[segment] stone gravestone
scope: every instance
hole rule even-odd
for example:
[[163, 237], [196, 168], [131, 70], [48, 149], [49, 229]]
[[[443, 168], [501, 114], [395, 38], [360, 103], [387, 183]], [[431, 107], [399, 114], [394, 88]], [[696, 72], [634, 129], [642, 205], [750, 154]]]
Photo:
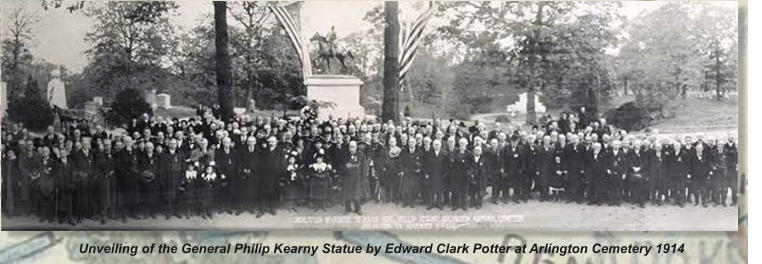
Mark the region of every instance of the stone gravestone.
[[0, 116], [4, 116], [5, 112], [7, 108], [8, 101], [7, 94], [7, 83], [5, 82], [0, 82]]
[[63, 109], [68, 109], [67, 105], [65, 87], [64, 83], [60, 79], [60, 70], [53, 70], [51, 73], [51, 79], [47, 87], [47, 100], [51, 107], [56, 106]]
[[[526, 113], [526, 108], [528, 97], [526, 92], [519, 94], [519, 100], [515, 103], [507, 106], [505, 111], [512, 113]], [[535, 94], [534, 101], [535, 99], [535, 111], [538, 113], [545, 113], [547, 110], [545, 106], [539, 100], [539, 94]]]
[[95, 114], [97, 113], [97, 109], [98, 107], [96, 103], [91, 101], [87, 102], [85, 102], [85, 112], [89, 114]]
[[321, 107], [318, 111], [318, 119], [325, 120], [331, 115], [334, 119], [352, 117], [365, 117], [364, 109], [360, 104], [360, 85], [362, 85], [362, 81], [356, 77], [340, 75], [314, 75], [304, 81], [307, 88], [307, 95], [308, 99], [320, 102], [329, 102], [334, 104], [333, 107]]
[[104, 103], [103, 102], [103, 97], [93, 97], [93, 101], [96, 105], [100, 107], [101, 105], [102, 107]]
[[254, 99], [250, 99], [248, 102], [246, 111], [252, 113], [256, 112], [257, 111], [256, 106], [256, 101]]
[[165, 93], [161, 93], [156, 96], [156, 101], [158, 108], [164, 109], [168, 109], [171, 108], [171, 99], [170, 95]]
[[152, 109], [156, 109], [157, 105], [156, 99], [156, 90], [154, 89], [147, 91], [145, 97], [146, 101], [150, 106]]

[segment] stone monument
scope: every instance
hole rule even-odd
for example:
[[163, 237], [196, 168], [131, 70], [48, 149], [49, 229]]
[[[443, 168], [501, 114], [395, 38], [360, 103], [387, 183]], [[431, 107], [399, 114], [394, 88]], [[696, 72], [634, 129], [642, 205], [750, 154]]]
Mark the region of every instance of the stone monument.
[[[526, 107], [528, 99], [527, 93], [526, 92], [519, 94], [519, 99], [516, 103], [506, 106], [506, 112], [513, 113], [526, 113]], [[535, 109], [536, 113], [545, 113], [547, 110], [545, 106], [539, 100], [540, 93], [535, 94], [534, 101], [535, 99]]]
[[171, 99], [170, 95], [165, 93], [161, 93], [156, 96], [156, 101], [158, 108], [167, 109], [171, 108]]
[[96, 96], [98, 97], [93, 97], [93, 102], [99, 107], [103, 106], [104, 105], [103, 98], [103, 97]]
[[156, 94], [156, 90], [154, 89], [152, 89], [148, 91], [147, 90], [145, 98], [147, 103], [149, 104], [152, 109], [156, 109], [157, 107]]
[[56, 106], [63, 109], [68, 109], [67, 105], [65, 87], [64, 83], [60, 79], [60, 71], [56, 69], [51, 72], [51, 79], [47, 87], [47, 100], [51, 107]]
[[307, 88], [307, 96], [309, 100], [314, 100], [320, 103], [329, 102], [334, 105], [331, 107], [321, 107], [318, 111], [318, 119], [325, 120], [330, 116], [334, 118], [360, 117], [364, 117], [365, 113], [363, 108], [360, 104], [360, 88], [362, 81], [356, 77], [343, 75], [313, 75], [304, 81]]

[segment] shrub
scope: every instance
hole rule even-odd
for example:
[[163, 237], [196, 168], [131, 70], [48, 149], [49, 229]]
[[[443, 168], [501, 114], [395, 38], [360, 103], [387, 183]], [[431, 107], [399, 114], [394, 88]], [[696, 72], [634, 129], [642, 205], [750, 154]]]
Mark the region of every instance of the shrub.
[[500, 115], [496, 117], [495, 122], [504, 123], [509, 123], [511, 122], [510, 118], [506, 115]]
[[55, 118], [54, 112], [52, 108], [46, 100], [42, 96], [36, 80], [34, 80], [31, 76], [27, 82], [27, 86], [23, 97], [19, 96], [14, 98], [9, 102], [7, 112], [9, 119], [23, 124], [27, 128], [34, 131], [38, 131], [43, 130], [54, 122]]
[[116, 95], [110, 106], [111, 108], [106, 114], [106, 119], [109, 124], [117, 126], [128, 123], [131, 119], [140, 117], [144, 113], [152, 114], [152, 108], [145, 100], [141, 92], [133, 88], [129, 88], [121, 91]]
[[621, 105], [620, 107], [609, 110], [606, 114], [606, 118], [609, 123], [628, 131], [632, 131], [641, 130], [649, 126], [654, 119], [651, 114], [653, 109], [641, 105], [634, 102], [629, 102]]

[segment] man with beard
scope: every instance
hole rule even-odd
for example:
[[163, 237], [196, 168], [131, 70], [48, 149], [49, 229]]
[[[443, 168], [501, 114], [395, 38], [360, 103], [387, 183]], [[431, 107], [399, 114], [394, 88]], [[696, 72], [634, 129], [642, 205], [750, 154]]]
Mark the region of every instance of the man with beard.
[[645, 158], [642, 152], [641, 145], [641, 141], [635, 140], [633, 143], [633, 148], [627, 155], [627, 165], [628, 170], [627, 174], [628, 178], [626, 182], [630, 184], [631, 195], [633, 202], [637, 203], [642, 209], [648, 197], [648, 186], [647, 177], [645, 174], [646, 171]]
[[278, 186], [279, 181], [283, 178], [285, 173], [284, 166], [284, 154], [279, 147], [277, 139], [275, 136], [270, 136], [266, 138], [267, 147], [261, 151], [259, 159], [256, 166], [256, 174], [263, 176], [258, 178], [260, 201], [264, 211], [275, 215], [280, 193]]
[[131, 217], [135, 217], [134, 207], [138, 201], [137, 192], [140, 190], [137, 187], [138, 168], [137, 153], [138, 152], [134, 147], [132, 139], [128, 136], [124, 136], [123, 141], [124, 147], [115, 154], [115, 167], [119, 169], [116, 172], [117, 193], [118, 201], [118, 208], [122, 222], [125, 222], [128, 215]]
[[409, 137], [407, 146], [402, 151], [400, 155], [401, 164], [403, 168], [403, 174], [401, 182], [401, 192], [403, 203], [403, 207], [409, 206], [413, 209], [419, 188], [419, 184], [421, 179], [422, 167], [422, 150], [419, 150], [416, 146], [416, 139], [413, 137]]
[[441, 140], [437, 139], [432, 142], [432, 150], [426, 153], [423, 160], [424, 170], [424, 177], [423, 181], [424, 191], [424, 199], [427, 205], [427, 210], [434, 208], [443, 209], [442, 205], [444, 189], [443, 184], [445, 173], [447, 169], [447, 158], [442, 150], [442, 144]]
[[342, 162], [342, 166], [338, 168], [340, 172], [341, 185], [342, 189], [345, 208], [345, 212], [354, 212], [360, 215], [362, 214], [361, 205], [361, 201], [364, 196], [364, 175], [367, 175], [368, 166], [368, 161], [364, 154], [358, 151], [358, 145], [356, 141], [353, 140], [349, 142], [348, 149], [349, 151], [346, 158]]
[[697, 205], [702, 204], [705, 208], [708, 204], [708, 189], [709, 177], [711, 177], [711, 162], [707, 151], [705, 151], [703, 142], [697, 142], [694, 148], [694, 152], [690, 161], [689, 185], [690, 192], [693, 196], [695, 200], [694, 204]]
[[257, 142], [255, 136], [249, 136], [246, 140], [246, 146], [239, 151], [239, 162], [241, 170], [240, 177], [240, 183], [237, 192], [240, 194], [237, 215], [241, 213], [244, 210], [253, 213], [258, 204], [258, 193], [256, 189], [259, 181], [258, 177], [263, 176], [256, 172], [257, 161], [259, 153], [259, 149], [257, 147]]
[[74, 178], [77, 183], [76, 191], [74, 200], [76, 204], [75, 209], [75, 216], [79, 224], [84, 217], [90, 217], [94, 211], [93, 188], [92, 189], [93, 176], [95, 165], [93, 154], [95, 154], [90, 149], [91, 146], [89, 137], [83, 137], [80, 144], [80, 148], [72, 153], [71, 159], [73, 167]]
[[113, 188], [115, 185], [114, 178], [115, 171], [114, 156], [112, 153], [111, 139], [104, 139], [100, 149], [98, 151], [95, 156], [96, 182], [97, 193], [96, 198], [99, 203], [100, 213], [100, 219], [101, 223], [105, 223], [106, 217], [113, 216], [114, 202]]
[[584, 167], [586, 156], [585, 158], [586, 153], [583, 146], [579, 145], [579, 136], [573, 133], [570, 138], [570, 144], [567, 145], [564, 151], [565, 160], [566, 164], [568, 181], [567, 193], [569, 201], [580, 203], [584, 200], [584, 194], [586, 187], [589, 183], [585, 182], [583, 177], [585, 168]]
[[168, 220], [171, 215], [173, 215], [179, 218], [178, 195], [180, 184], [184, 176], [184, 171], [185, 159], [184, 152], [178, 149], [178, 139], [169, 139], [168, 150], [159, 155], [161, 170], [159, 174], [159, 184], [161, 195], [164, 205], [165, 216]]
[[468, 172], [470, 160], [473, 156], [468, 149], [468, 141], [464, 138], [460, 138], [458, 142], [458, 149], [450, 153], [449, 161], [450, 165], [449, 171], [450, 171], [449, 180], [453, 198], [452, 196], [453, 211], [460, 209], [466, 210], [466, 200], [468, 181]]
[[482, 207], [483, 197], [482, 193], [485, 186], [488, 168], [487, 162], [482, 154], [483, 151], [481, 146], [475, 146], [473, 149], [473, 156], [469, 158], [468, 167], [468, 198], [472, 207], [474, 207], [478, 209]]
[[[505, 178], [501, 179], [505, 183], [501, 183], [506, 187], [503, 194], [503, 203], [507, 202], [507, 195], [508, 197], [507, 188], [509, 187], [513, 188], [513, 201], [516, 202], [528, 199], [529, 192], [528, 191], [531, 186], [531, 182], [527, 183], [525, 174], [525, 153], [520, 145], [518, 136], [512, 134], [510, 144], [503, 149], [503, 174]], [[496, 196], [493, 196], [493, 203], [496, 202]]]
[[621, 143], [618, 139], [611, 142], [611, 150], [608, 154], [607, 158], [609, 163], [608, 164], [607, 171], [608, 175], [607, 180], [609, 188], [610, 198], [608, 202], [613, 205], [619, 206], [623, 197], [622, 195], [622, 191], [628, 167], [626, 154], [620, 149]]
[[606, 175], [610, 172], [607, 168], [608, 166], [606, 158], [603, 153], [601, 143], [595, 142], [592, 146], [592, 150], [589, 155], [585, 167], [585, 178], [590, 182], [588, 194], [590, 192], [590, 205], [601, 205], [601, 201], [604, 197], [608, 187], [610, 186], [606, 179], [610, 176]]
[[551, 136], [545, 135], [542, 139], [543, 144], [538, 150], [537, 154], [538, 170], [540, 173], [537, 179], [536, 184], [537, 188], [540, 192], [540, 196], [543, 201], [547, 199], [549, 195], [549, 184], [552, 180], [556, 176], [553, 167], [555, 148], [551, 141]]
[[217, 169], [217, 173], [219, 177], [219, 183], [218, 194], [216, 198], [221, 209], [225, 210], [229, 213], [232, 213], [232, 209], [235, 203], [235, 195], [231, 192], [238, 183], [236, 157], [232, 147], [232, 142], [230, 137], [224, 137], [221, 142], [222, 144], [221, 149], [216, 150], [215, 158]]
[[687, 179], [689, 172], [689, 165], [691, 157], [688, 151], [684, 149], [679, 141], [675, 141], [668, 157], [668, 169], [667, 174], [670, 179], [670, 194], [677, 205], [683, 207], [686, 197]]
[[160, 170], [160, 164], [159, 155], [156, 154], [154, 144], [148, 141], [145, 145], [145, 151], [138, 156], [138, 166], [140, 175], [139, 181], [140, 191], [139, 193], [141, 197], [139, 208], [139, 214], [144, 214], [153, 218], [155, 218], [156, 208], [158, 205], [157, 201], [159, 200], [159, 186], [157, 176]]
[[664, 152], [661, 143], [656, 143], [646, 154], [646, 163], [647, 169], [645, 173], [650, 185], [649, 192], [652, 197], [653, 195], [653, 200], [656, 205], [661, 205], [662, 197], [666, 200], [668, 191], [669, 191], [667, 173], [666, 171], [668, 163]]

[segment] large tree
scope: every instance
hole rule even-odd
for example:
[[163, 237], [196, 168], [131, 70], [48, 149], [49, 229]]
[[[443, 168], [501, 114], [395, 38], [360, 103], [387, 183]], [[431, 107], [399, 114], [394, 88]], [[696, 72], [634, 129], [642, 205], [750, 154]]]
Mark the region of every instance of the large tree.
[[9, 15], [4, 20], [7, 25], [4, 38], [2, 42], [2, 79], [8, 83], [9, 98], [14, 98], [23, 90], [24, 84], [24, 79], [28, 76], [28, 71], [32, 63], [33, 59], [30, 49], [34, 44], [35, 38], [33, 34], [33, 28], [35, 24], [39, 22], [39, 15], [22, 7], [12, 8]]
[[[581, 3], [565, 1], [551, 2], [499, 1], [497, 2], [452, 2], [441, 6], [442, 12], [449, 23], [439, 28], [443, 36], [465, 44], [467, 52], [477, 54], [493, 49], [503, 53], [503, 57], [511, 62], [517, 70], [512, 75], [513, 82], [527, 92], [528, 98], [533, 98], [536, 92], [552, 92], [547, 89], [568, 90], [557, 94], [570, 94], [574, 96], [584, 96], [588, 108], [596, 108], [597, 100], [586, 100], [596, 93], [571, 93], [570, 84], [581, 87], [577, 82], [609, 70], [606, 65], [605, 49], [614, 44], [613, 28], [610, 24], [616, 17], [618, 4], [590, 2]], [[609, 89], [611, 73], [605, 72], [601, 76], [607, 79], [603, 82], [584, 81], [585, 85], [594, 85], [590, 89], [596, 91]], [[527, 123], [534, 124], [536, 120], [534, 100], [527, 100]], [[585, 69], [577, 66], [583, 63], [593, 63], [593, 68]], [[594, 26], [595, 29], [589, 29], [584, 26]]]
[[214, 1], [215, 49], [216, 72], [218, 89], [218, 102], [220, 106], [220, 113], [223, 120], [226, 120], [234, 115], [233, 110], [233, 98], [231, 90], [232, 75], [231, 72], [231, 61], [229, 51], [229, 37], [227, 19], [227, 2], [223, 1]]

